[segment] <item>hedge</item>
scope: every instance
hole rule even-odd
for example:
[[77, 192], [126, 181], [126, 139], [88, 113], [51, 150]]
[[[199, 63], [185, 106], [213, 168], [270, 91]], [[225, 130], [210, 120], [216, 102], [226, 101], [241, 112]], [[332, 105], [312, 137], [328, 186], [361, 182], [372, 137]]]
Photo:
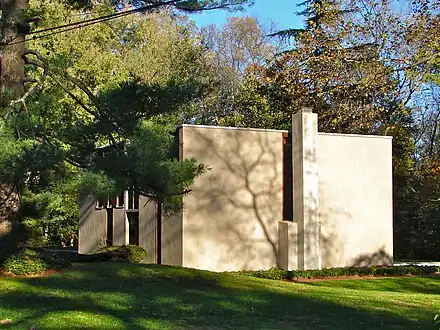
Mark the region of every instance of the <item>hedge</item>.
[[234, 272], [243, 275], [276, 280], [285, 280], [308, 279], [333, 277], [352, 276], [393, 276], [416, 275], [432, 275], [440, 273], [440, 266], [428, 266], [409, 265], [405, 266], [380, 266], [360, 267], [330, 268], [318, 270], [295, 270], [291, 271], [274, 268], [268, 270], [248, 271], [244, 271]]
[[114, 255], [113, 259], [118, 259], [125, 260], [132, 263], [140, 263], [146, 260], [147, 256], [146, 250], [141, 247], [134, 245], [128, 244], [130, 245], [114, 246], [109, 246], [103, 247], [97, 250], [96, 253], [99, 254], [113, 253]]

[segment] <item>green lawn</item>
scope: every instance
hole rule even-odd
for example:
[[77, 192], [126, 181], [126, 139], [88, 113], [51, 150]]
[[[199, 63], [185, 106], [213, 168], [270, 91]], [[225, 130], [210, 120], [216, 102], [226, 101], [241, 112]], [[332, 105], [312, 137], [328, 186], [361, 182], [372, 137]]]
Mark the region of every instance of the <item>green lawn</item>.
[[34, 326], [39, 329], [318, 329], [433, 329], [433, 316], [440, 307], [440, 277], [426, 277], [331, 281], [302, 284], [275, 281], [231, 274], [219, 274], [172, 267], [115, 263], [97, 263], [93, 264], [79, 264], [64, 273], [44, 278], [32, 278], [22, 279], [0, 278], [0, 321], [11, 320], [10, 324], [0, 325], [0, 328], [28, 329]]

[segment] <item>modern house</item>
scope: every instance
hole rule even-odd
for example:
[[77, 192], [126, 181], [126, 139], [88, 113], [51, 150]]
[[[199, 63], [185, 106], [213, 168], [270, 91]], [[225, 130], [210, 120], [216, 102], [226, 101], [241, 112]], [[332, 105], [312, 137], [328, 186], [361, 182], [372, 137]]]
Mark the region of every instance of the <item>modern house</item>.
[[288, 131], [185, 125], [178, 128], [179, 158], [193, 157], [212, 168], [197, 179], [191, 192], [183, 198], [183, 207], [179, 212], [171, 214], [162, 211], [160, 204], [126, 192], [112, 201], [100, 205], [91, 197], [82, 199], [80, 211], [79, 253], [91, 253], [104, 244], [138, 244], [148, 251], [149, 262], [217, 271], [252, 269], [265, 269], [276, 267], [287, 269], [308, 269], [392, 263], [393, 253], [392, 166], [392, 137], [320, 133], [317, 129], [317, 115], [307, 108], [292, 117], [292, 133]]

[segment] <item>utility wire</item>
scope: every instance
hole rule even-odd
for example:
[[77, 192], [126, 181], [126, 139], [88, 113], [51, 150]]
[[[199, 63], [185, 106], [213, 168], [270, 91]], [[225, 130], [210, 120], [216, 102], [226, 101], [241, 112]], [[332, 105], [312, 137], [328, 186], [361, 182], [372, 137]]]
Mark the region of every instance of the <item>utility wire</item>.
[[[47, 37], [53, 35], [59, 34], [62, 33], [81, 28], [111, 20], [112, 19], [130, 15], [132, 13], [128, 13], [124, 15], [118, 15], [120, 16], [100, 20], [98, 21], [91, 22], [80, 25], [76, 25], [69, 28], [66, 28], [62, 30], [55, 31], [48, 33], [40, 35], [35, 35], [30, 39], [25, 41], [31, 41]], [[20, 43], [24, 41], [17, 41], [16, 43]], [[13, 43], [12, 43], [8, 45], [10, 45], [15, 44]]]
[[[62, 25], [43, 29], [31, 32], [27, 34], [19, 35], [15, 36], [12, 41], [0, 44], [0, 47], [8, 46], [38, 39], [42, 38], [56, 34], [65, 32], [91, 25], [96, 24], [136, 13], [147, 11], [164, 6], [171, 5], [175, 3], [180, 0], [169, 0], [162, 2], [153, 4], [125, 11], [106, 15], [77, 22]], [[31, 40], [21, 40], [13, 42], [16, 39], [20, 37], [24, 37], [27, 35], [34, 35]], [[54, 32], [39, 35], [39, 34], [52, 31]]]
[[[152, 6], [147, 6], [133, 9], [121, 12], [115, 13], [110, 14], [89, 19], [87, 19], [82, 21], [70, 23], [54, 27], [51, 27], [39, 30], [33, 31], [25, 35], [30, 35], [57, 30], [87, 23], [100, 22], [101, 20], [105, 20], [117, 18], [121, 16], [124, 16], [130, 14], [139, 12], [157, 7], [157, 5], [150, 5]], [[172, 0], [170, 1], [166, 1], [171, 3], [176, 1], [177, 0]], [[167, 4], [162, 4], [165, 5]]]
[[[181, 0], [167, 0], [169, 1], [160, 2], [145, 6], [125, 11], [102, 16], [77, 22], [67, 24], [48, 28], [30, 32], [26, 34], [14, 36], [14, 38], [8, 42], [0, 43], [0, 48], [12, 45], [17, 44], [23, 43], [27, 41], [32, 41], [38, 39], [65, 32], [103, 22], [136, 13], [144, 12], [147, 11], [164, 6], [175, 4]], [[18, 38], [27, 36], [28, 35], [35, 35], [29, 40], [25, 39], [13, 42]], [[219, 5], [214, 7], [209, 8], [208, 10], [213, 9], [218, 9], [226, 7], [228, 5]], [[189, 8], [177, 7], [183, 9], [190, 12], [193, 11], [198, 11], [198, 10]], [[38, 34], [51, 31], [55, 31], [50, 33], [39, 35]]]
[[[34, 35], [31, 39], [15, 41], [16, 42], [11, 42], [1, 45], [0, 46], [0, 47], [11, 46], [9, 45], [19, 44], [28, 41], [32, 41], [50, 36], [66, 32], [77, 29], [104, 22], [114, 18], [118, 18], [120, 17], [129, 15], [131, 13], [128, 13], [124, 15], [120, 15], [116, 17], [108, 18], [97, 21], [90, 22], [86, 23], [82, 22], [84, 24], [71, 26], [70, 28], [66, 28], [62, 30], [55, 30], [51, 29], [52, 32], [40, 35]], [[15, 36], [13, 40], [17, 39], [17, 38], [21, 36]]]

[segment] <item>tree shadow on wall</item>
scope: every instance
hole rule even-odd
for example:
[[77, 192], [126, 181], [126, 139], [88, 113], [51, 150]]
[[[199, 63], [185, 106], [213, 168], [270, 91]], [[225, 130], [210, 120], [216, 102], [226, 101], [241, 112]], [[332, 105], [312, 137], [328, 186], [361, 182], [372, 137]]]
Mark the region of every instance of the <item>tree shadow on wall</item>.
[[377, 251], [373, 253], [369, 254], [365, 254], [361, 255], [353, 261], [353, 266], [365, 267], [375, 265], [392, 265], [393, 263], [393, 257], [386, 252], [384, 246]]
[[[279, 251], [278, 232], [279, 221], [283, 221], [283, 147], [284, 149], [282, 132], [274, 132], [247, 130], [191, 127], [184, 135], [191, 142], [184, 146], [184, 155], [194, 156], [197, 160], [211, 167], [210, 171], [197, 179], [189, 196], [184, 198], [185, 218], [185, 233], [189, 232], [192, 239], [196, 240], [197, 251], [212, 251], [213, 258], [217, 257], [216, 264], [211, 264], [211, 269], [219, 270], [228, 268], [223, 266], [242, 269], [260, 269], [280, 266], [280, 255], [284, 251]], [[306, 255], [319, 254], [315, 247], [307, 243], [315, 236], [315, 244], [325, 244], [326, 254], [331, 254], [336, 242], [335, 230], [329, 223], [327, 232], [319, 238], [320, 242], [316, 242], [319, 224], [314, 227], [305, 228], [302, 233], [305, 238], [304, 249]], [[305, 199], [306, 215], [316, 218], [318, 212], [316, 196], [311, 192], [307, 192]], [[288, 245], [297, 245], [297, 237], [290, 235]], [[325, 218], [327, 223], [329, 214], [321, 215], [320, 222]], [[333, 209], [332, 214], [343, 213], [343, 210]], [[194, 225], [190, 225], [195, 217], [199, 218]], [[305, 157], [314, 157], [311, 153], [306, 153]]]
[[[188, 127], [184, 134], [183, 148], [185, 157], [194, 157], [200, 162], [210, 166], [212, 170], [197, 179], [190, 194], [184, 198], [185, 220], [185, 231], [191, 239], [191, 255], [185, 256], [186, 265], [198, 268], [205, 268], [215, 270], [242, 269], [257, 269], [280, 267], [280, 252], [283, 261], [287, 258], [280, 249], [278, 227], [283, 218], [283, 156], [283, 141], [282, 132], [241, 129], [194, 127]], [[345, 233], [341, 232], [345, 225], [352, 222], [352, 215], [342, 205], [319, 206], [314, 183], [318, 181], [318, 192], [326, 191], [326, 183], [319, 180], [318, 168], [307, 164], [317, 164], [315, 145], [303, 150], [305, 168], [299, 167], [294, 169], [293, 190], [303, 170], [308, 178], [303, 190], [297, 192], [295, 205], [304, 206], [305, 221], [308, 225], [303, 228], [301, 224], [302, 219], [296, 219], [298, 236], [291, 235], [287, 244], [283, 244], [283, 248], [294, 245], [298, 247], [298, 266], [302, 268], [302, 263], [308, 268], [319, 267], [319, 260], [322, 260], [321, 267], [350, 266], [348, 256], [352, 251], [347, 250], [351, 243], [344, 241]], [[388, 264], [390, 259], [379, 253], [358, 256], [355, 262], [365, 264]], [[293, 159], [296, 155], [296, 145], [293, 145]]]
[[[220, 245], [215, 254], [219, 256], [214, 267], [218, 269], [235, 261], [241, 269], [277, 267], [278, 257], [278, 221], [282, 220], [282, 184], [283, 180], [282, 165], [282, 132], [265, 133], [249, 130], [206, 128], [191, 128], [192, 145], [184, 146], [184, 150], [201, 162], [211, 167], [210, 171], [197, 179], [189, 196], [184, 199], [185, 212], [188, 212], [188, 224], [184, 229], [190, 231], [192, 238], [198, 239], [203, 246], [202, 241], [212, 239], [211, 243]], [[206, 219], [207, 225], [198, 221], [197, 225], [191, 226], [192, 217]]]

